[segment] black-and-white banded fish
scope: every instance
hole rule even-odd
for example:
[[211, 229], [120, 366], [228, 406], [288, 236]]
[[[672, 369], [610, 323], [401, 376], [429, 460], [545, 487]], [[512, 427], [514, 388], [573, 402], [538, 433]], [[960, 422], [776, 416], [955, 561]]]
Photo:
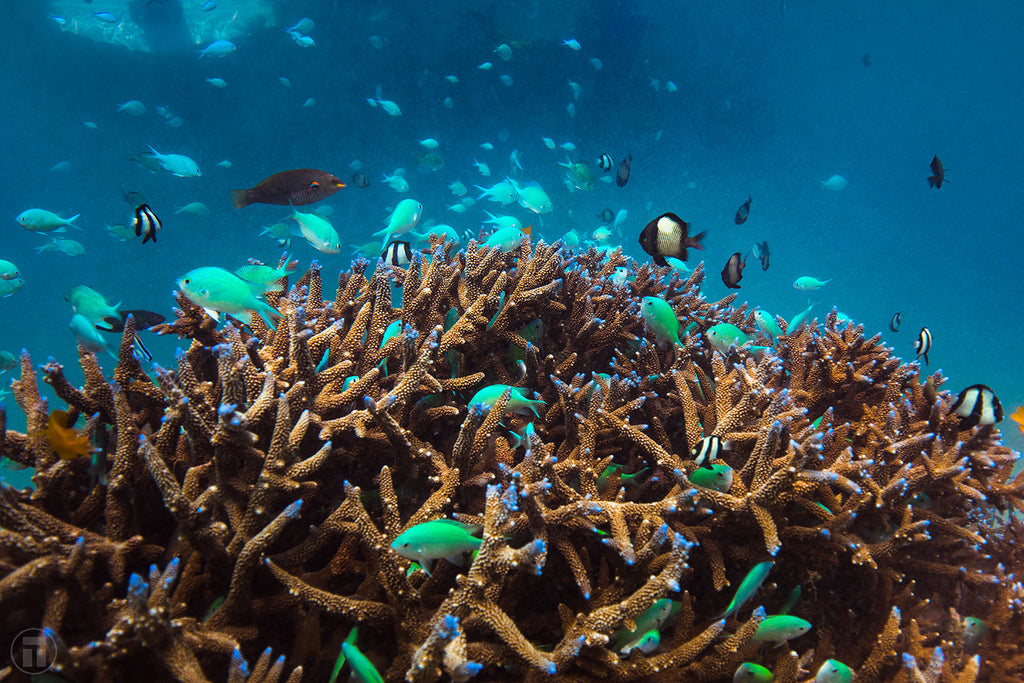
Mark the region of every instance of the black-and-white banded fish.
[[991, 388], [982, 384], [975, 384], [962, 390], [950, 408], [950, 413], [955, 414], [960, 418], [960, 429], [967, 429], [977, 426], [990, 425], [1002, 421], [1004, 415], [1001, 403]]
[[406, 266], [411, 262], [412, 256], [411, 243], [407, 241], [392, 241], [386, 247], [380, 256], [387, 264], [402, 267]]
[[606, 173], [609, 172], [614, 164], [614, 160], [610, 155], [606, 153], [602, 153], [597, 160], [597, 164], [601, 171]]
[[932, 336], [927, 327], [922, 327], [917, 338], [914, 342], [914, 350], [916, 351], [918, 358], [923, 357], [926, 365], [929, 365], [928, 354], [932, 345]]
[[896, 312], [893, 316], [889, 324], [890, 330], [894, 332], [898, 332], [901, 322], [901, 312]]
[[711, 435], [703, 438], [695, 447], [691, 453], [695, 463], [699, 467], [712, 468], [712, 464], [719, 456], [724, 451], [730, 450], [731, 446], [731, 441], [723, 441], [718, 435]]
[[144, 244], [148, 241], [156, 241], [156, 233], [162, 228], [162, 223], [159, 219], [147, 204], [143, 203], [135, 207], [133, 215], [133, 227], [136, 236], [144, 236], [142, 243]]

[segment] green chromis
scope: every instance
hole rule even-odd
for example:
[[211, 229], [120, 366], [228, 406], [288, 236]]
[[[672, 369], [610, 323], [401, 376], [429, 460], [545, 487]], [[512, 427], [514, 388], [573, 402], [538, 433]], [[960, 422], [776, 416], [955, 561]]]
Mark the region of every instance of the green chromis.
[[972, 650], [976, 648], [984, 638], [987, 628], [983, 620], [976, 617], [966, 617], [964, 620], [962, 641], [965, 648]]
[[[541, 319], [536, 319], [520, 328], [518, 332], [523, 339], [537, 347], [543, 335], [543, 323]], [[526, 350], [512, 343], [509, 348], [509, 355], [513, 363], [526, 359]]]
[[440, 519], [416, 525], [399, 534], [390, 546], [399, 554], [408, 559], [421, 563], [447, 557], [454, 563], [461, 561], [461, 554], [477, 550], [483, 541], [469, 532], [478, 528], [471, 525], [465, 525], [453, 520]]
[[782, 331], [772, 315], [765, 311], [759, 309], [754, 312], [754, 317], [757, 327], [772, 339], [776, 338], [782, 335]]
[[736, 670], [733, 677], [733, 683], [771, 683], [774, 679], [773, 674], [766, 668], [758, 664], [750, 662], [744, 662]]
[[65, 301], [71, 306], [73, 312], [82, 315], [91, 322], [96, 323], [108, 317], [118, 320], [122, 319], [119, 312], [120, 303], [110, 305], [102, 294], [85, 285], [78, 285], [71, 288], [65, 297]]
[[250, 282], [260, 285], [269, 286], [286, 277], [294, 271], [296, 266], [296, 262], [289, 261], [286, 256], [285, 265], [279, 268], [275, 268], [265, 265], [248, 265], [240, 267], [235, 271], [235, 275], [244, 280]]
[[235, 317], [248, 324], [252, 320], [251, 312], [255, 311], [261, 316], [271, 329], [275, 328], [273, 318], [280, 318], [280, 313], [264, 302], [257, 299], [246, 282], [229, 271], [216, 267], [200, 267], [190, 271], [175, 282], [183, 294], [191, 301], [205, 310], [212, 318], [217, 319], [217, 313], [221, 312]]
[[335, 683], [341, 670], [346, 662], [350, 665], [351, 679], [363, 683], [383, 683], [383, 678], [367, 657], [358, 649], [355, 643], [359, 628], [354, 626], [349, 635], [341, 645], [341, 650], [335, 664], [328, 683]]
[[612, 635], [613, 643], [613, 649], [623, 653], [628, 652], [627, 646], [637, 647], [638, 641], [651, 631], [657, 632], [673, 614], [673, 601], [667, 598], [658, 599], [651, 607], [637, 615], [634, 621], [636, 627], [632, 629], [621, 628]]
[[679, 322], [672, 307], [664, 300], [657, 297], [647, 296], [641, 300], [641, 315], [647, 328], [654, 333], [657, 343], [661, 345], [670, 342], [677, 346], [680, 342], [678, 334]]
[[511, 395], [506, 408], [507, 412], [513, 412], [523, 414], [527, 411], [531, 411], [535, 416], [540, 417], [536, 406], [543, 406], [547, 405], [543, 400], [534, 400], [528, 398], [522, 393], [522, 389], [502, 384], [497, 384], [482, 388], [470, 399], [470, 405], [477, 403], [483, 403], [492, 408], [505, 390], [511, 388]]
[[512, 227], [506, 227], [498, 230], [491, 234], [484, 243], [483, 246], [489, 248], [499, 247], [503, 252], [512, 251], [521, 245], [527, 236], [526, 232], [518, 228]]
[[721, 323], [711, 327], [705, 333], [708, 339], [714, 348], [723, 354], [727, 353], [730, 347], [734, 345], [741, 346], [749, 341], [749, 336], [736, 326], [728, 323]]
[[335, 254], [340, 252], [340, 239], [336, 230], [328, 220], [314, 213], [304, 213], [293, 208], [293, 212], [290, 218], [298, 224], [300, 233], [312, 247], [323, 253]]
[[69, 324], [69, 328], [75, 336], [80, 346], [87, 351], [96, 354], [103, 352], [113, 355], [102, 336], [95, 327], [92, 321], [88, 320], [85, 316], [76, 313], [72, 318]]
[[793, 317], [788, 324], [786, 332], [787, 335], [792, 335], [799, 330], [801, 326], [805, 324], [813, 306], [813, 303], [809, 303], [807, 307]]
[[733, 480], [733, 470], [727, 465], [719, 463], [710, 465], [710, 469], [706, 467], [700, 467], [688, 476], [691, 483], [700, 487], [727, 493], [731, 488]]
[[811, 628], [810, 622], [800, 618], [788, 615], [773, 615], [765, 618], [760, 624], [751, 642], [760, 643], [775, 643], [775, 647], [780, 646], [790, 640], [807, 633]]
[[619, 650], [620, 654], [626, 655], [636, 649], [648, 655], [654, 652], [660, 644], [660, 634], [658, 630], [653, 629], [644, 633], [637, 639], [626, 644]]
[[742, 581], [726, 610], [719, 618], [725, 618], [731, 615], [740, 609], [744, 603], [745, 603], [755, 595], [764, 581], [767, 577], [774, 563], [770, 561], [765, 561], [754, 566], [747, 574]]
[[829, 659], [820, 667], [814, 679], [815, 683], [851, 683], [853, 676], [851, 669], [843, 663], [833, 659]]

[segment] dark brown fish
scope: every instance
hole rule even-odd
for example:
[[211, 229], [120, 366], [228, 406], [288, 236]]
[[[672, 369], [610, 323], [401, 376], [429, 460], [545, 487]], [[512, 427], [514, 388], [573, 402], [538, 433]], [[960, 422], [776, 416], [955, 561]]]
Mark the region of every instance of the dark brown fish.
[[123, 332], [126, 319], [128, 315], [133, 315], [136, 330], [144, 330], [161, 323], [165, 321], [165, 316], [158, 313], [140, 309], [138, 310], [120, 310], [120, 319], [110, 316], [103, 318], [102, 322], [106, 323], [106, 328], [96, 324], [97, 328], [105, 331], [118, 333]]
[[742, 272], [745, 267], [745, 257], [741, 258], [741, 254], [738, 251], [731, 256], [723, 269], [721, 274], [723, 282], [728, 288], [735, 289], [740, 289], [739, 283], [742, 278]]
[[312, 169], [294, 169], [275, 174], [265, 179], [253, 188], [242, 190], [231, 190], [232, 201], [236, 209], [240, 209], [252, 203], [261, 203], [279, 205], [306, 205], [321, 201], [346, 186], [339, 178], [322, 170]]
[[670, 212], [661, 215], [649, 222], [642, 231], [639, 237], [639, 242], [644, 251], [653, 257], [656, 264], [660, 266], [667, 266], [666, 257], [671, 257], [686, 261], [688, 248], [704, 249], [700, 241], [706, 234], [705, 230], [691, 237], [688, 234], [689, 225], [675, 214]]
[[368, 187], [369, 183], [368, 179], [365, 173], [361, 171], [354, 171], [351, 176], [351, 181], [353, 185], [360, 188], [364, 188]]
[[932, 159], [930, 166], [933, 175], [927, 178], [930, 187], [937, 189], [940, 188], [943, 182], [945, 182], [944, 175], [944, 169], [941, 161], [936, 154]]
[[616, 176], [616, 184], [620, 187], [624, 187], [628, 182], [630, 175], [630, 167], [632, 158], [630, 153], [626, 158], [621, 161], [617, 169]]
[[752, 197], [748, 195], [748, 200], [740, 206], [735, 215], [735, 223], [738, 225], [743, 224], [747, 219], [749, 214]]

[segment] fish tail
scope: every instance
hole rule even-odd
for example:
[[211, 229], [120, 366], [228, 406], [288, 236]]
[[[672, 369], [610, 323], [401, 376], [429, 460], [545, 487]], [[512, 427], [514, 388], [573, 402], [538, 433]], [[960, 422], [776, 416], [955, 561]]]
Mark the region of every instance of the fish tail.
[[706, 236], [706, 230], [694, 235], [691, 239], [691, 243], [689, 246], [700, 250], [704, 250], [701, 240]]
[[243, 208], [251, 203], [248, 198], [247, 194], [247, 190], [231, 190], [230, 193], [233, 206], [237, 209]]
[[276, 321], [282, 318], [281, 313], [267, 303], [259, 302], [260, 305], [257, 311], [271, 330], [276, 330]]
[[930, 188], [934, 188], [936, 185], [937, 178], [933, 175], [934, 176], [929, 176], [927, 180]]
[[[80, 217], [80, 214], [76, 214], [70, 217], [71, 218], [66, 219], [65, 224], [70, 225], [78, 218]], [[76, 227], [78, 226], [73, 226]]]

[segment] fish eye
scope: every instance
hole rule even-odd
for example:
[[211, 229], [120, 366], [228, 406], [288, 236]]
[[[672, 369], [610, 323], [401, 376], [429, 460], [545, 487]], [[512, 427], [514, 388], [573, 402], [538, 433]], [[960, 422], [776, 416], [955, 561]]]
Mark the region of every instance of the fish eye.
[[182, 282], [185, 284], [189, 284], [190, 283], [190, 279], [184, 279]]

